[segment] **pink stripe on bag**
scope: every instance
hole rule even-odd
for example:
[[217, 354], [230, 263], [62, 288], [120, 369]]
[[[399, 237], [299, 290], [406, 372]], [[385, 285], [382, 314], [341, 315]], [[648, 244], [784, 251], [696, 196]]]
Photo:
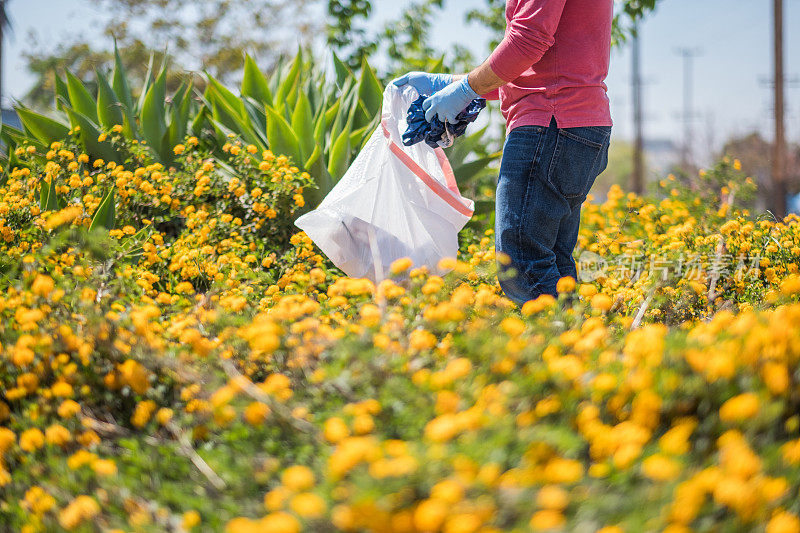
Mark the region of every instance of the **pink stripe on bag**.
[[473, 211], [467, 207], [457, 198], [453, 196], [455, 194], [461, 196], [457, 186], [454, 174], [450, 164], [441, 148], [435, 150], [439, 162], [441, 166], [448, 186], [444, 186], [438, 181], [432, 177], [423, 169], [395, 142], [391, 139], [391, 135], [385, 123], [382, 121], [383, 131], [391, 152], [413, 173], [418, 177], [436, 194], [457, 211], [462, 214], [469, 217], [473, 216]]
[[436, 148], [434, 151], [441, 166], [444, 174], [448, 189], [449, 189], [459, 196], [461, 195], [457, 185], [453, 170], [442, 148]]

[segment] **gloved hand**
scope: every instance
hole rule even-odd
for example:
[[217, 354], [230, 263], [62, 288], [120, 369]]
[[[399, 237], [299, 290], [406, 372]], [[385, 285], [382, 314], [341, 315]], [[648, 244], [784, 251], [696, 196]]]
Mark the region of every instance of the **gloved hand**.
[[425, 100], [422, 106], [425, 111], [425, 118], [429, 123], [436, 116], [443, 122], [448, 122], [455, 125], [458, 122], [456, 118], [458, 114], [468, 107], [472, 100], [480, 97], [471, 87], [468, 81], [468, 77], [464, 76], [461, 80], [452, 83], [443, 89], [437, 92]]
[[449, 74], [433, 74], [422, 72], [410, 72], [392, 81], [394, 85], [400, 87], [407, 84], [415, 88], [420, 95], [429, 96], [443, 89], [453, 81], [453, 75]]

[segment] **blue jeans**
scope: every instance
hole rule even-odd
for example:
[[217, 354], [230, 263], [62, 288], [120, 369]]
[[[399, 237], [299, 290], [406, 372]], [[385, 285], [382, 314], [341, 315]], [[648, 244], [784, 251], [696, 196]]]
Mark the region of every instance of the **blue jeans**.
[[608, 165], [608, 151], [611, 127], [558, 128], [554, 117], [549, 127], [525, 126], [515, 128], [506, 138], [497, 188], [495, 232], [499, 282], [506, 296], [519, 305], [543, 294], [557, 295], [556, 286], [559, 279], [568, 275], [577, 279], [576, 266], [572, 254], [577, 243], [581, 206], [596, 178]]

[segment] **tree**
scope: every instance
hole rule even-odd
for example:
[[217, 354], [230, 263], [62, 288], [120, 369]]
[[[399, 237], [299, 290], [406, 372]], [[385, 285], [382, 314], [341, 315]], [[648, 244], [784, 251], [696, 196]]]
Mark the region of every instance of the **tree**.
[[[466, 70], [447, 61], [446, 56], [433, 50], [429, 38], [431, 25], [434, 17], [444, 6], [444, 0], [419, 0], [410, 4], [397, 19], [392, 20], [370, 36], [363, 24], [372, 15], [372, 2], [368, 0], [329, 0], [328, 5], [328, 44], [343, 53], [348, 63], [352, 65], [359, 64], [362, 56], [374, 54], [383, 42], [392, 63], [406, 61], [411, 66], [422, 63], [421, 58], [444, 58], [449, 70]], [[655, 8], [658, 0], [625, 0], [614, 17], [613, 40], [616, 44], [624, 42], [635, 30], [635, 23]], [[504, 10], [507, 0], [485, 0], [486, 8], [469, 10], [465, 15], [466, 22], [476, 22], [490, 29], [494, 36], [489, 47], [494, 48], [502, 38], [505, 28]], [[465, 48], [460, 47], [449, 57], [452, 62], [467, 66], [475, 63]]]
[[96, 68], [110, 70], [113, 55], [110, 51], [115, 39], [129, 72], [143, 76], [152, 50], [168, 53], [171, 60], [173, 85], [188, 72], [206, 71], [224, 82], [237, 82], [242, 69], [243, 54], [247, 52], [258, 60], [261, 68], [270, 68], [281, 56], [296, 51], [298, 46], [310, 43], [321, 26], [315, 20], [312, 7], [319, 0], [197, 0], [190, 2], [179, 0], [92, 0], [108, 17], [102, 32], [107, 39], [106, 45], [96, 48], [84, 39], [59, 43], [53, 49], [36, 41], [30, 53], [26, 54], [29, 69], [39, 78], [25, 99], [28, 104], [37, 107], [49, 105], [53, 92], [53, 71], [68, 68], [84, 79], [92, 79], [88, 74]]
[[[741, 163], [743, 171], [755, 181], [758, 188], [758, 202], [757, 207], [764, 208], [771, 205], [771, 198], [773, 194], [772, 167], [772, 143], [763, 138], [759, 132], [753, 132], [742, 136], [729, 139], [723, 147], [719, 157], [726, 156], [739, 159]], [[791, 195], [800, 192], [800, 150], [800, 145], [794, 144], [788, 146], [787, 168], [794, 169], [794, 174], [787, 175], [787, 193]]]

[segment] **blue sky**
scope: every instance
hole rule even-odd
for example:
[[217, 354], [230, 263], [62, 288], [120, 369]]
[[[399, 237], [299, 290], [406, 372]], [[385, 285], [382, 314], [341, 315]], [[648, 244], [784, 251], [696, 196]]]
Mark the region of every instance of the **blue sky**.
[[[771, 0], [662, 0], [657, 11], [648, 18], [642, 28], [643, 77], [647, 83], [645, 90], [646, 135], [650, 138], [680, 139], [682, 130], [678, 116], [682, 107], [682, 64], [674, 49], [680, 47], [698, 47], [703, 54], [695, 60], [695, 107], [700, 116], [693, 128], [699, 152], [706, 152], [709, 145], [717, 146], [731, 135], [759, 129], [769, 135], [772, 128], [770, 113], [772, 102], [771, 90], [760, 82], [771, 75], [772, 56], [771, 23]], [[99, 32], [104, 16], [90, 0], [10, 0], [9, 9], [15, 28], [13, 39], [5, 45], [5, 97], [22, 97], [34, 81], [25, 71], [20, 54], [29, 45], [28, 30], [37, 29], [40, 42], [56, 42], [78, 33]], [[470, 47], [479, 58], [486, 55], [488, 34], [479, 28], [463, 23], [463, 13], [470, 8], [483, 6], [485, 0], [449, 0], [444, 15], [436, 25], [435, 38], [441, 48], [457, 42]], [[608, 82], [615, 126], [614, 135], [619, 138], [631, 138], [630, 52], [628, 47], [614, 51]], [[800, 0], [785, 0], [788, 74], [800, 78]], [[787, 125], [790, 139], [800, 141], [800, 84], [787, 90], [788, 108]], [[397, 14], [404, 3], [391, 0], [376, 0], [376, 20], [382, 20]]]

